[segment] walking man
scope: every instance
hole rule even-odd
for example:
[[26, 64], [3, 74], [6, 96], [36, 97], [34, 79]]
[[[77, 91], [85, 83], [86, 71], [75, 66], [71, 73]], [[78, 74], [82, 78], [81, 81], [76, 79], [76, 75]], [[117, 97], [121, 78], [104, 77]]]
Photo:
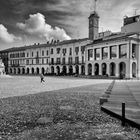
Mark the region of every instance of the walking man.
[[42, 74], [40, 74], [41, 83], [44, 82], [45, 82], [44, 79], [44, 75]]

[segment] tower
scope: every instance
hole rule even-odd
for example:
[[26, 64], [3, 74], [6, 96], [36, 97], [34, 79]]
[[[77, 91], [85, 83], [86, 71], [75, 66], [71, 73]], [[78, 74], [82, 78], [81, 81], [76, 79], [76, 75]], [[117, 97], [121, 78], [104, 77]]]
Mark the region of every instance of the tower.
[[94, 40], [98, 35], [99, 25], [99, 17], [96, 11], [96, 0], [95, 1], [94, 6], [94, 10], [90, 15], [88, 19], [89, 19], [89, 38], [90, 40]]

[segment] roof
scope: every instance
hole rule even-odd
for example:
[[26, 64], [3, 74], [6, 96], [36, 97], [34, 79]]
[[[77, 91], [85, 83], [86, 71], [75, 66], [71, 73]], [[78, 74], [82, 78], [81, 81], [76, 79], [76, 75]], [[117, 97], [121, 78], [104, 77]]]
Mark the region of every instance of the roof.
[[53, 43], [39, 44], [40, 43], [36, 44], [27, 46], [17, 47], [10, 48], [3, 50], [0, 51], [1, 52], [8, 52], [19, 51], [23, 51], [27, 49], [44, 48], [42, 47], [52, 47], [62, 45], [70, 44], [80, 42], [89, 40], [87, 39], [89, 38], [84, 38], [82, 39], [75, 39], [67, 40], [55, 43]]
[[[138, 34], [136, 33], [129, 33], [127, 34], [123, 33], [119, 32], [121, 33], [112, 34], [103, 38], [102, 38], [95, 40], [91, 43], [86, 45], [87, 47], [89, 45], [102, 43], [115, 40], [122, 39], [131, 38], [132, 40], [132, 37], [130, 36]], [[140, 39], [139, 40], [140, 42]]]

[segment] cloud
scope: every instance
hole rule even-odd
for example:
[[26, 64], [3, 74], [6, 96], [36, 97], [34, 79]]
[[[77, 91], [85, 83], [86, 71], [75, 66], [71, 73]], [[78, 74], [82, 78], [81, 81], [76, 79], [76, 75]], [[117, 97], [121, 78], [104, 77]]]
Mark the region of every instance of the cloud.
[[0, 40], [1, 40], [6, 43], [11, 43], [17, 40], [21, 40], [21, 38], [20, 37], [16, 37], [15, 35], [9, 33], [7, 29], [4, 25], [0, 24]]
[[29, 19], [25, 20], [25, 23], [18, 23], [16, 24], [18, 28], [19, 28], [25, 32], [31, 35], [39, 36], [40, 38], [44, 38], [48, 40], [53, 39], [62, 40], [66, 40], [71, 39], [69, 35], [67, 35], [64, 29], [58, 27], [54, 27], [54, 28], [50, 25], [46, 23], [45, 18], [45, 16], [40, 13], [36, 13], [38, 14], [29, 15]]

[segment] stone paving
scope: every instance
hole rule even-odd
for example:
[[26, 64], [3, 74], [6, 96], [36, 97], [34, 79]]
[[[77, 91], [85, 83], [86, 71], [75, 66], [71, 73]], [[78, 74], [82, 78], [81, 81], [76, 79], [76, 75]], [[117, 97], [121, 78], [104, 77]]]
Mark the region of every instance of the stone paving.
[[125, 102], [126, 110], [126, 118], [127, 118], [139, 124], [140, 124], [140, 81], [136, 80], [128, 80], [122, 81], [120, 80], [116, 81], [111, 93], [110, 98], [108, 98], [108, 102], [104, 103], [103, 106], [105, 108], [111, 111], [116, 113], [117, 114], [122, 115], [122, 103]]

